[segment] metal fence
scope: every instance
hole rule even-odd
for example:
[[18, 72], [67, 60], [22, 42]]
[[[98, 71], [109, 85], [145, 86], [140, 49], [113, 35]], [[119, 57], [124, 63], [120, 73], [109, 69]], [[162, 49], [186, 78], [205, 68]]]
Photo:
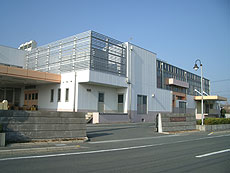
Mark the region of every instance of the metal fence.
[[126, 48], [124, 44], [116, 40], [93, 31], [89, 31], [82, 33], [42, 46], [35, 48], [28, 52], [26, 57], [24, 66], [25, 68], [40, 71], [61, 74], [59, 73], [68, 72], [82, 70], [87, 69], [105, 72], [110, 73], [121, 76], [126, 76]]

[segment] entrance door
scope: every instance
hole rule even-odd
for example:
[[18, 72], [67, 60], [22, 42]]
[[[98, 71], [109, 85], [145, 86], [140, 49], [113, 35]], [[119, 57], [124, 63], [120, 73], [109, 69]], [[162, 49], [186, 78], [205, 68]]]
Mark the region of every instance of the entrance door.
[[36, 90], [25, 90], [24, 93], [24, 104], [29, 110], [33, 105], [37, 106], [38, 104], [38, 91]]
[[124, 112], [124, 108], [123, 101], [124, 95], [122, 94], [118, 94], [118, 112], [124, 113], [122, 112]]
[[98, 96], [98, 112], [104, 112], [104, 93], [99, 93]]

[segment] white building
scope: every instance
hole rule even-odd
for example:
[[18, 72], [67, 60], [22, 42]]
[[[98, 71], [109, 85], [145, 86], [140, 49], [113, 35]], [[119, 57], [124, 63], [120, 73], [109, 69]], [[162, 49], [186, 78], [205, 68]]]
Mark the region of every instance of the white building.
[[[199, 80], [199, 76], [170, 65], [158, 59], [155, 53], [144, 49], [130, 43], [123, 43], [93, 31], [89, 31], [39, 47], [36, 47], [35, 42], [27, 42], [32, 45], [26, 51], [0, 46], [0, 76], [1, 80], [0, 85], [0, 101], [6, 99], [12, 108], [24, 107], [24, 109], [30, 109], [33, 104], [40, 110], [47, 110], [89, 112], [95, 112], [95, 122], [120, 122], [129, 121], [133, 122], [148, 121], [154, 121], [156, 114], [160, 112], [195, 112], [197, 101], [193, 98], [196, 94], [192, 91], [200, 87]], [[207, 102], [207, 110], [217, 110], [216, 100], [225, 100], [225, 98], [219, 97]], [[205, 92], [209, 93], [209, 82], [206, 78], [204, 84]], [[28, 44], [22, 44], [19, 49], [28, 48]]]

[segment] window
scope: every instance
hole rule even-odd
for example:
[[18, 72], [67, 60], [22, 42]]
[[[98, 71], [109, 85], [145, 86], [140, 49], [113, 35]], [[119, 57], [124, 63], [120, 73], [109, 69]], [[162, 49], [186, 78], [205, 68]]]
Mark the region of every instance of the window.
[[104, 93], [99, 93], [98, 102], [104, 103]]
[[27, 100], [27, 94], [25, 94], [25, 100]]
[[31, 100], [31, 94], [29, 94], [29, 100]]
[[53, 102], [54, 96], [54, 89], [51, 89], [50, 102]]
[[140, 114], [147, 114], [147, 96], [141, 95], [137, 95], [137, 113]]
[[118, 97], [118, 103], [123, 103], [123, 94], [119, 94]]
[[179, 105], [179, 113], [186, 113], [186, 102], [181, 102], [180, 100]]
[[32, 100], [36, 99], [35, 98], [35, 94], [33, 92], [32, 94]]
[[38, 93], [35, 93], [35, 100], [38, 100]]
[[69, 100], [69, 88], [66, 88], [65, 99], [66, 102], [70, 101]]
[[210, 104], [210, 109], [213, 109], [213, 104]]
[[58, 96], [57, 101], [60, 102], [61, 100], [61, 89], [59, 87], [58, 92]]

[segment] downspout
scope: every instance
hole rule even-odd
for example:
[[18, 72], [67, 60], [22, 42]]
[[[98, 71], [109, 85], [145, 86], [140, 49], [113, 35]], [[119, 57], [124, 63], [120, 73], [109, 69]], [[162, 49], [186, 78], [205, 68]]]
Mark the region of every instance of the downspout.
[[132, 107], [132, 82], [131, 84], [132, 78], [132, 68], [131, 70], [132, 63], [131, 59], [132, 51], [133, 48], [131, 44], [129, 51], [130, 50], [128, 53], [129, 53], [129, 78], [128, 82], [129, 86], [129, 111], [130, 109], [129, 116], [130, 123], [132, 118], [131, 116], [132, 114], [132, 109], [131, 111]]
[[75, 107], [76, 103], [76, 77], [77, 75], [75, 70], [74, 81], [74, 99], [73, 108], [73, 112], [75, 112], [75, 111], [76, 105]]

